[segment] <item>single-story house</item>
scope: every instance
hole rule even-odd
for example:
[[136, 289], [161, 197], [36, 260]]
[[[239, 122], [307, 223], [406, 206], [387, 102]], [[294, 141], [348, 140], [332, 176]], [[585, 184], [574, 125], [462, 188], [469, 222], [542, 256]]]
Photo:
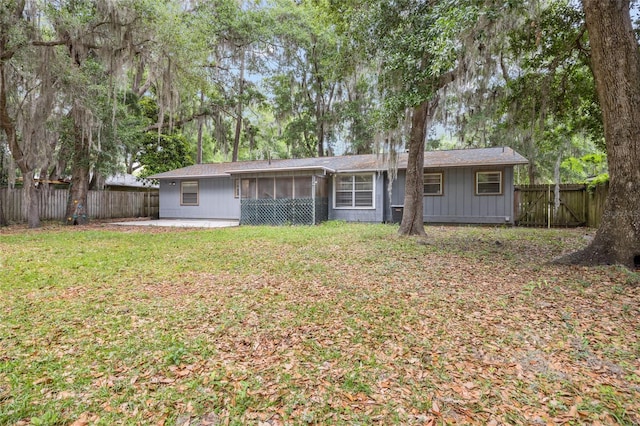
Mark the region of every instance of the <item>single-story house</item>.
[[[397, 173], [390, 173], [388, 156], [377, 154], [294, 159], [282, 159], [194, 165], [150, 176], [159, 181], [160, 218], [218, 219], [239, 220], [240, 224], [315, 224], [327, 220], [339, 220], [377, 223], [398, 221], [402, 210], [407, 162], [407, 153], [397, 155]], [[424, 221], [431, 223], [463, 223], [512, 224], [514, 220], [514, 166], [528, 163], [524, 157], [508, 147], [434, 151], [425, 152], [423, 181], [424, 199]]]

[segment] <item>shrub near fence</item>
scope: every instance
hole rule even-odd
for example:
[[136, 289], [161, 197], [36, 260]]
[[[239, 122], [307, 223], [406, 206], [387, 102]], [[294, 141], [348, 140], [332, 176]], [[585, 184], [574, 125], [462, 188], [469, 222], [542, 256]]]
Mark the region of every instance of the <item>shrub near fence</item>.
[[[159, 212], [159, 198], [157, 189], [147, 191], [89, 191], [87, 198], [87, 211], [90, 218], [97, 219], [104, 219], [134, 217], [157, 217]], [[57, 220], [64, 221], [69, 191], [68, 189], [47, 189], [39, 191], [40, 220]], [[0, 188], [0, 197], [5, 217], [8, 222], [21, 223], [27, 220], [22, 211], [23, 194], [21, 189]]]

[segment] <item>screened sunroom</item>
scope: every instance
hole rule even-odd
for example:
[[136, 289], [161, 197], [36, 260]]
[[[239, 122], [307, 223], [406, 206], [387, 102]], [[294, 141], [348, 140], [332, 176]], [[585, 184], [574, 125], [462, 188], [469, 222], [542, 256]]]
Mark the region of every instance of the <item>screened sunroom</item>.
[[293, 173], [289, 175], [266, 175], [262, 174], [236, 175], [236, 192], [240, 200], [240, 225], [310, 225], [317, 224], [328, 219], [327, 177], [323, 174]]

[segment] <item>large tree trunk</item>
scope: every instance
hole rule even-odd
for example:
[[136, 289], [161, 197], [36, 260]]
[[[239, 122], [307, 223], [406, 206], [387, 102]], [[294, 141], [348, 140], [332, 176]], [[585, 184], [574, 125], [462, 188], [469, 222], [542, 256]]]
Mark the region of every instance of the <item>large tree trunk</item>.
[[[2, 145], [0, 145], [0, 227], [7, 226], [8, 224], [4, 212], [4, 198], [2, 195], [2, 191], [3, 183], [6, 183], [8, 180], [9, 173], [15, 173], [15, 171], [9, 171], [8, 167], [5, 176], [5, 147]], [[6, 175], [6, 180], [4, 179]]]
[[424, 162], [424, 152], [426, 136], [430, 119], [433, 113], [436, 101], [434, 100], [428, 100], [413, 109], [406, 174], [404, 205], [403, 217], [399, 230], [399, 235], [408, 235], [427, 236], [424, 229], [423, 206], [423, 184]]
[[89, 187], [90, 165], [90, 145], [86, 135], [82, 128], [78, 110], [71, 114], [74, 120], [74, 149], [72, 163], [72, 177], [65, 218], [65, 224], [70, 225], [80, 225], [88, 223], [87, 198]]
[[[197, 144], [196, 164], [202, 164], [203, 158], [203, 136], [204, 116], [202, 113], [198, 118]], [[200, 108], [204, 110], [204, 91], [200, 91]]]
[[27, 217], [28, 226], [31, 228], [37, 228], [41, 225], [39, 217], [39, 199], [33, 176], [34, 168], [29, 166], [29, 162], [26, 157], [18, 142], [17, 130], [14, 121], [10, 118], [7, 99], [8, 97], [8, 88], [6, 84], [6, 71], [4, 62], [0, 61], [0, 127], [5, 133], [8, 145], [16, 164], [22, 173], [23, 181], [23, 215]]
[[601, 224], [594, 239], [586, 249], [566, 257], [562, 261], [585, 265], [618, 263], [631, 268], [640, 268], [640, 57], [631, 22], [628, 0], [583, 0], [583, 4], [591, 49], [591, 62], [599, 100], [602, 111], [610, 179], [609, 189]]
[[[321, 106], [320, 101], [317, 101], [316, 112], [316, 121], [317, 119], [316, 127], [317, 153], [318, 157], [324, 157], [324, 122], [322, 117], [322, 113], [320, 112]], [[318, 97], [319, 100], [319, 94]]]
[[528, 179], [529, 184], [534, 185], [536, 182], [536, 169], [535, 164], [532, 160], [528, 165], [527, 167]]
[[200, 116], [198, 119], [197, 143], [196, 164], [202, 164], [203, 160], [203, 133], [204, 117]]
[[104, 190], [105, 185], [106, 181], [106, 178], [101, 172], [94, 170], [94, 172], [90, 179], [88, 187], [89, 191], [100, 191]]
[[244, 83], [245, 57], [244, 46], [242, 49], [240, 67], [239, 85], [238, 96], [237, 114], [232, 157], [232, 162], [237, 162], [238, 160], [240, 140], [243, 118], [243, 105]]
[[23, 204], [22, 208], [23, 212], [23, 216], [26, 216], [29, 229], [30, 228], [37, 228], [41, 226], [41, 223], [39, 215], [39, 192], [36, 186], [33, 171], [28, 173], [23, 173]]

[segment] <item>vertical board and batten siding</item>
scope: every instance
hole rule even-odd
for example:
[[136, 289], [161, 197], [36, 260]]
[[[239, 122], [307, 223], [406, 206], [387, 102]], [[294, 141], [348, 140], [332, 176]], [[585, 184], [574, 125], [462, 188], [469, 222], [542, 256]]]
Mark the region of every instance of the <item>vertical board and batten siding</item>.
[[[502, 224], [514, 222], [513, 197], [513, 166], [503, 166], [494, 168], [465, 168], [427, 169], [427, 172], [434, 172], [443, 173], [443, 195], [423, 197], [424, 223]], [[475, 175], [476, 171], [503, 171], [503, 190], [501, 195], [475, 195]], [[400, 171], [397, 178], [393, 183], [392, 195], [390, 205], [403, 205], [404, 199], [405, 171]]]
[[[158, 191], [131, 192], [123, 191], [89, 191], [87, 197], [87, 211], [90, 218], [101, 219], [136, 217], [158, 217]], [[68, 189], [51, 189], [39, 191], [39, 215], [41, 220], [64, 220], [69, 193]], [[19, 223], [25, 222], [27, 218], [23, 215], [22, 208], [23, 197], [22, 189], [1, 188], [0, 195], [5, 218], [8, 222]]]
[[[194, 219], [240, 219], [240, 198], [235, 198], [234, 189], [234, 179], [230, 177], [217, 177], [213, 178], [160, 180], [160, 204], [159, 217], [165, 219], [175, 218]], [[180, 199], [181, 181], [198, 181], [199, 197], [197, 206], [183, 206]]]

